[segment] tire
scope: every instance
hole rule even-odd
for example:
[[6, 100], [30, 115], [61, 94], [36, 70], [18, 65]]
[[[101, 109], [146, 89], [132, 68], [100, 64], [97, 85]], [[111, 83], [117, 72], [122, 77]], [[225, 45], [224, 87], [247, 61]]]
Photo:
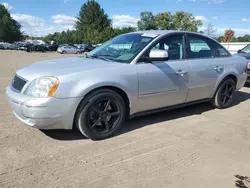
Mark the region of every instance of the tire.
[[67, 52], [63, 51], [62, 50], [62, 54], [65, 54]]
[[[80, 104], [77, 110], [75, 118], [75, 124], [79, 131], [85, 136], [92, 140], [100, 140], [108, 138], [114, 135], [121, 127], [125, 119], [126, 111], [125, 105], [124, 101], [120, 95], [114, 91], [107, 89], [101, 89], [96, 91], [95, 91], [86, 96]], [[108, 125], [111, 124], [113, 123], [113, 125]]]
[[[230, 78], [226, 78], [226, 79], [222, 81], [213, 97], [211, 102], [213, 106], [219, 109], [224, 109], [229, 107], [232, 106], [234, 94], [236, 89], [236, 84], [234, 80]], [[226, 87], [228, 92], [227, 94], [226, 90]], [[230, 86], [230, 90], [229, 88]]]

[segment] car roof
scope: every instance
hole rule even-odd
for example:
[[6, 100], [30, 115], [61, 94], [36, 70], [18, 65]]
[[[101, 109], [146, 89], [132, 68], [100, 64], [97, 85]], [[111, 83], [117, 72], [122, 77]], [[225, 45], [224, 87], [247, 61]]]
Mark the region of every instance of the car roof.
[[201, 33], [195, 32], [184, 31], [174, 30], [138, 30], [140, 31], [130, 32], [133, 33], [141, 33], [151, 35], [164, 35], [174, 33], [182, 33], [197, 34], [202, 36], [206, 36]]

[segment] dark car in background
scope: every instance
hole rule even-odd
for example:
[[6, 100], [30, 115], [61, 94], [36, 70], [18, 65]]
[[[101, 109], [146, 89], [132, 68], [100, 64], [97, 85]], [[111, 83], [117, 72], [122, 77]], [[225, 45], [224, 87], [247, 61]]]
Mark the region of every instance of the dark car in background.
[[51, 45], [47, 45], [48, 50], [51, 51], [57, 51], [57, 50], [59, 46], [56, 44], [49, 44]]
[[5, 49], [3, 45], [1, 43], [0, 45], [0, 50], [4, 50]]
[[32, 44], [30, 43], [18, 43], [17, 46], [17, 50], [22, 50], [23, 51], [28, 49]]
[[245, 57], [248, 61], [248, 68], [247, 72], [248, 76], [246, 83], [250, 83], [250, 44], [248, 45], [242, 49], [238, 50], [237, 56], [238, 55]]
[[44, 52], [49, 51], [49, 49], [46, 45], [40, 44], [32, 44], [28, 46], [27, 47], [26, 51], [28, 52], [37, 51]]
[[79, 48], [81, 53], [88, 52], [92, 51], [95, 47], [93, 45], [89, 44], [84, 44], [80, 46], [79, 45], [78, 50]]

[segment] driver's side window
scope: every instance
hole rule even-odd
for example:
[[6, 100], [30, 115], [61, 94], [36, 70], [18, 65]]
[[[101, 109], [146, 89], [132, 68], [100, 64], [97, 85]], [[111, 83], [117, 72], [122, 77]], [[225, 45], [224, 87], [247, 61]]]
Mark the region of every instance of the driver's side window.
[[169, 60], [177, 60], [184, 59], [184, 52], [183, 54], [184, 48], [184, 36], [182, 35], [170, 35], [172, 36], [167, 36], [167, 37], [162, 39], [156, 44], [152, 47], [150, 51], [153, 50], [157, 49], [160, 50], [164, 50], [168, 52]]

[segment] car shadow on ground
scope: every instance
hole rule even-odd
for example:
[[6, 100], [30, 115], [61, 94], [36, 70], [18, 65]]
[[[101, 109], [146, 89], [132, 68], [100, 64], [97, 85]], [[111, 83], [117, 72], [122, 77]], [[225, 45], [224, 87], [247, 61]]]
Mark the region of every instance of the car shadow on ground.
[[[185, 117], [194, 115], [198, 115], [203, 113], [214, 109], [210, 103], [200, 103], [202, 104], [198, 104], [178, 109], [167, 111], [141, 117], [138, 117], [131, 120], [128, 120], [124, 123], [123, 127], [120, 132], [113, 136], [118, 136], [125, 133], [135, 131], [133, 130], [139, 129], [143, 127], [166, 121]], [[43, 133], [48, 136], [54, 139], [59, 140], [74, 140], [87, 139], [75, 128], [72, 130], [42, 130]], [[233, 106], [236, 106], [241, 103], [249, 99], [250, 99], [250, 93], [247, 93], [242, 91], [238, 91], [235, 95]]]
[[61, 129], [57, 130], [39, 130], [47, 136], [54, 139], [59, 140], [65, 141], [76, 140], [81, 140], [88, 139], [82, 135], [76, 128], [71, 129], [73, 130], [59, 130]]
[[250, 184], [250, 178], [246, 176], [235, 175], [235, 176], [237, 179], [235, 182], [235, 186], [239, 188], [249, 188]]

